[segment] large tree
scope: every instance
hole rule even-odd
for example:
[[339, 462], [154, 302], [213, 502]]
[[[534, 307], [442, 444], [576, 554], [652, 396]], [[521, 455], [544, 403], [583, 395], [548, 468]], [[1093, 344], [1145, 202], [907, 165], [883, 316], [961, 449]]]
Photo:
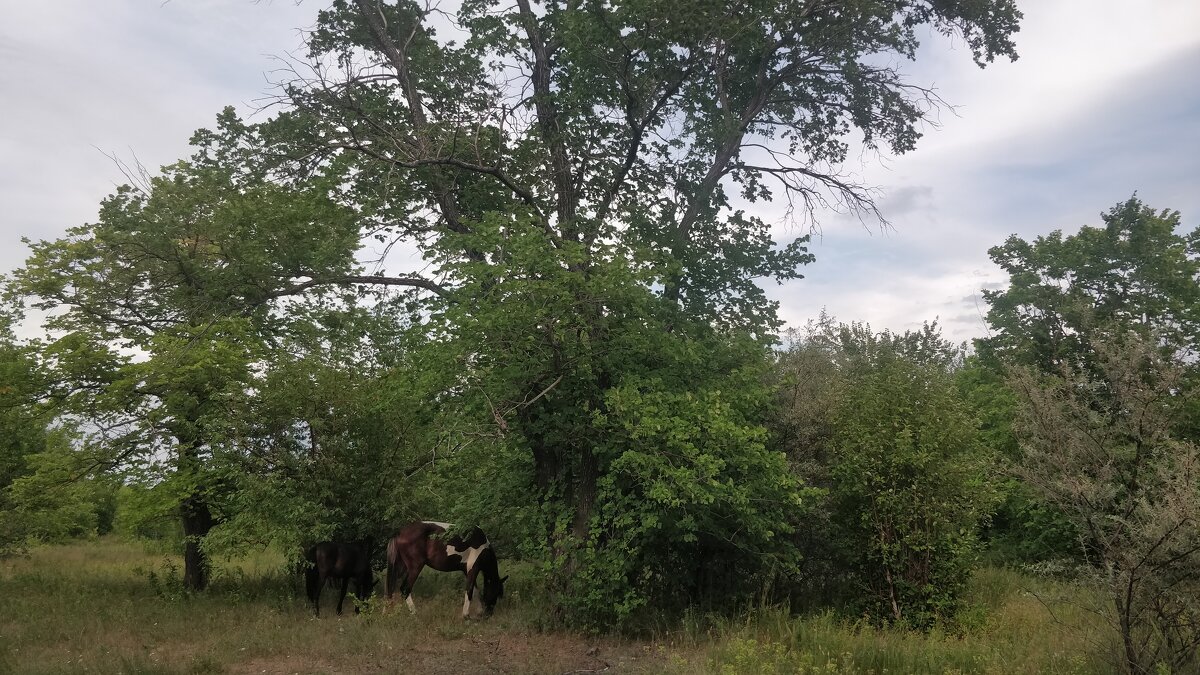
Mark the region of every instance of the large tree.
[[[421, 249], [430, 265], [420, 284], [436, 284], [444, 296], [430, 303], [430, 335], [456, 349], [461, 378], [448, 389], [471, 394], [526, 462], [542, 507], [547, 547], [568, 572], [603, 554], [626, 517], [601, 503], [647, 504], [638, 491], [653, 484], [663, 509], [682, 508], [669, 522], [683, 542], [702, 537], [714, 548], [772, 539], [767, 508], [761, 526], [739, 529], [721, 518], [753, 514], [742, 496], [701, 491], [678, 500], [684, 487], [722, 485], [767, 459], [731, 454], [735, 438], [752, 438], [761, 420], [752, 396], [734, 393], [780, 323], [755, 279], [795, 279], [809, 257], [802, 238], [779, 246], [766, 223], [735, 208], [734, 195], [750, 202], [782, 196], [801, 215], [833, 202], [849, 210], [875, 212], [869, 191], [841, 170], [856, 134], [867, 148], [901, 153], [913, 149], [926, 116], [939, 103], [932, 91], [905, 78], [894, 61], [915, 58], [920, 35], [933, 31], [961, 37], [979, 64], [1015, 55], [1011, 39], [1020, 17], [1012, 1], [948, 2], [918, 0], [727, 2], [464, 2], [456, 16], [410, 1], [336, 0], [310, 36], [308, 62], [294, 64], [296, 77], [282, 84], [285, 110], [267, 131], [281, 165], [296, 175], [344, 162], [347, 199], [354, 201], [364, 224]], [[677, 461], [707, 477], [698, 484], [672, 477], [656, 452], [635, 460], [638, 445], [666, 447], [667, 435], [690, 441]], [[688, 423], [651, 424], [653, 409], [675, 410]], [[727, 504], [701, 523], [686, 513], [700, 504]], [[640, 520], [645, 538], [665, 535], [657, 514]], [[602, 434], [619, 429], [638, 443], [620, 447]], [[709, 427], [703, 422], [718, 410], [728, 423]]]

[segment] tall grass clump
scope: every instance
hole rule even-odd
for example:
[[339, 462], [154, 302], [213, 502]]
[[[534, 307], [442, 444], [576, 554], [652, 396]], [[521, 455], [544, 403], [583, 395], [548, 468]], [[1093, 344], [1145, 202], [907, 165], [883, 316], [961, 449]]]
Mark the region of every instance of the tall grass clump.
[[[959, 619], [921, 631], [895, 626], [878, 626], [864, 619], [851, 619], [828, 610], [798, 617], [783, 608], [761, 608], [734, 619], [717, 619], [690, 634], [699, 661], [676, 665], [680, 671], [699, 668], [709, 673], [808, 673], [915, 674], [976, 673], [985, 674], [1034, 673], [1087, 674], [1112, 672], [1092, 648], [1105, 634], [1102, 626], [1075, 605], [1053, 607], [1047, 599], [1076, 599], [1087, 590], [1061, 582], [1031, 578], [1011, 570], [988, 568], [980, 569], [969, 581]], [[1089, 624], [1087, 634], [1074, 629]]]

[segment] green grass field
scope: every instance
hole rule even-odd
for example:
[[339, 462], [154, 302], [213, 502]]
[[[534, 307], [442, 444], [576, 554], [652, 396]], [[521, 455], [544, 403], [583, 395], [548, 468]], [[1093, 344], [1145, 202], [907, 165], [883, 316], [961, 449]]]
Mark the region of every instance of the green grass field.
[[538, 630], [544, 623], [539, 594], [530, 574], [513, 565], [505, 597], [490, 620], [461, 620], [461, 577], [425, 571], [416, 591], [417, 616], [400, 606], [385, 612], [381, 602], [370, 603], [361, 615], [334, 615], [334, 593], [327, 589], [321, 618], [313, 617], [303, 597], [301, 578], [284, 574], [281, 556], [267, 554], [219, 564], [210, 591], [190, 597], [179, 591], [177, 559], [116, 538], [34, 549], [28, 557], [0, 561], [0, 671], [18, 673], [343, 673], [376, 672], [447, 673], [581, 673], [604, 672], [659, 673], [1106, 673], [1103, 662], [1089, 657], [1104, 634], [1065, 629], [1060, 622], [1088, 626], [1088, 615], [1070, 606], [1054, 606], [1058, 622], [1038, 597], [1078, 593], [1066, 585], [1031, 579], [1006, 570], [984, 569], [973, 580], [963, 635], [863, 628], [828, 614], [797, 618], [781, 610], [763, 609], [738, 620], [689, 617], [680, 625], [643, 641]]

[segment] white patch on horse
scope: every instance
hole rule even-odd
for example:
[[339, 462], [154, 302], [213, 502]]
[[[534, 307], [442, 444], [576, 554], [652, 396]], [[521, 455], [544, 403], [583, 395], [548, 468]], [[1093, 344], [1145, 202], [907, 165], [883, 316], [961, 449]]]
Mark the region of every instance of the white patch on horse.
[[447, 545], [446, 550], [448, 556], [458, 555], [465, 564], [467, 573], [473, 569], [476, 561], [483, 551], [490, 546], [490, 542], [484, 542], [481, 546], [474, 548], [469, 547], [459, 550], [453, 545]]
[[463, 618], [468, 619], [470, 614], [471, 604], [471, 598], [465, 591], [464, 593]]
[[449, 531], [453, 527], [452, 524], [434, 521], [421, 521], [426, 524], [438, 526], [445, 530]]
[[406, 598], [406, 603], [410, 612], [415, 614], [415, 604], [413, 600], [411, 591]]

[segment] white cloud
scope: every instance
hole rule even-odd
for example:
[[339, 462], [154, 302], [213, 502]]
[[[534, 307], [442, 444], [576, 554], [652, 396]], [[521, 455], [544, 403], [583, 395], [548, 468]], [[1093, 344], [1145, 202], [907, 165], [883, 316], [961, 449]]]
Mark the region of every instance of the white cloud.
[[[828, 215], [812, 248], [818, 259], [804, 280], [769, 289], [790, 321], [801, 323], [825, 306], [842, 320], [865, 319], [877, 328], [905, 329], [940, 315], [949, 337], [963, 339], [984, 332], [966, 298], [1004, 277], [987, 259], [986, 250], [1014, 231], [1028, 238], [1057, 227], [1073, 230], [1136, 189], [1149, 204], [1183, 209], [1186, 223], [1200, 220], [1200, 152], [1200, 79], [1200, 1], [1186, 0], [1037, 0], [1023, 3], [1026, 19], [1017, 38], [1020, 60], [977, 69], [964, 46], [931, 37], [908, 70], [915, 81], [933, 85], [959, 112], [945, 113], [911, 155], [852, 168], [885, 190], [882, 205], [895, 230], [873, 233], [855, 221]], [[269, 89], [265, 72], [277, 66], [270, 58], [299, 48], [297, 28], [310, 26], [323, 3], [173, 0], [57, 0], [53, 2], [0, 1], [0, 205], [0, 273], [16, 267], [26, 254], [17, 237], [51, 238], [94, 217], [100, 199], [124, 178], [102, 152], [135, 155], [152, 168], [187, 154], [187, 139], [195, 128], [209, 125], [222, 106], [235, 103], [245, 111]], [[778, 209], [758, 209], [769, 220], [778, 220]]]

